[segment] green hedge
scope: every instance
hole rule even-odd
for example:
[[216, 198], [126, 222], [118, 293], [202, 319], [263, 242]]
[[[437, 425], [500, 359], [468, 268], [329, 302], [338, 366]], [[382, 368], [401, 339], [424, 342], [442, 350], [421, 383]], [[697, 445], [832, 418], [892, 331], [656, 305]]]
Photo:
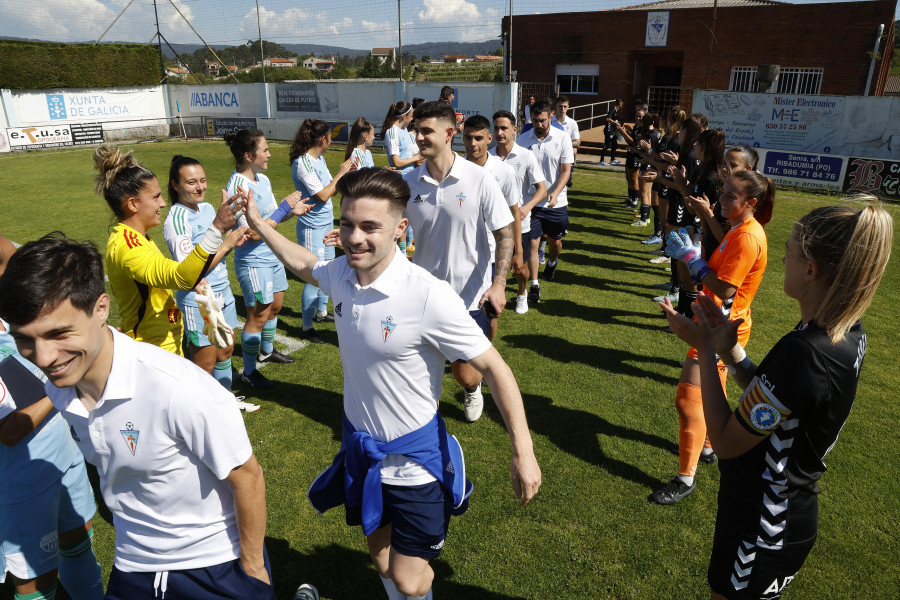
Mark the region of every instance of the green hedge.
[[90, 88], [156, 85], [161, 81], [159, 53], [157, 46], [116, 44], [70, 44], [31, 42], [0, 41], [0, 88], [13, 89]]

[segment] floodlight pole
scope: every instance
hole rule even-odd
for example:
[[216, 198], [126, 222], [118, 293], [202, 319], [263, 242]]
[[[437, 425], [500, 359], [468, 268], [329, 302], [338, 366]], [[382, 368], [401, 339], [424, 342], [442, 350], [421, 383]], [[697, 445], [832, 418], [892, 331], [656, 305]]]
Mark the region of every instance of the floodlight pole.
[[161, 45], [162, 41], [159, 29], [159, 22], [158, 17], [157, 4], [156, 0], [154, 0], [153, 3], [156, 22], [157, 36], [159, 55], [160, 66], [162, 79], [162, 83], [167, 83], [167, 76], [165, 70], [162, 51]]

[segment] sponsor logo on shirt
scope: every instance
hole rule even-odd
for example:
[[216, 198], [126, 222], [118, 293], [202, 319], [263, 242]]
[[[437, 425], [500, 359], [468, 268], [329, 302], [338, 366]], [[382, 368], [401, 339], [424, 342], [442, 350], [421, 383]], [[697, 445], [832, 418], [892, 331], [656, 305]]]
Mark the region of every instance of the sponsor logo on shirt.
[[431, 546], [431, 549], [436, 550], [440, 550], [444, 544], [445, 542], [445, 540], [441, 540], [439, 543]]
[[413, 201], [415, 203], [421, 203], [424, 201], [420, 194], [417, 194], [417, 195]]
[[387, 316], [386, 319], [381, 321], [381, 324], [383, 336], [383, 341], [386, 343], [389, 337], [393, 332], [396, 328], [396, 324], [393, 321], [391, 316]]
[[140, 433], [140, 431], [134, 429], [134, 425], [130, 422], [125, 425], [126, 429], [120, 431], [126, 444], [132, 455], [135, 455], [137, 445]]
[[342, 310], [342, 303], [338, 303], [334, 308], [334, 312], [337, 317], [341, 317], [342, 315], [341, 308]]
[[76, 433], [74, 426], [70, 426], [70, 433], [74, 441], [79, 442], [80, 442], [80, 439]]

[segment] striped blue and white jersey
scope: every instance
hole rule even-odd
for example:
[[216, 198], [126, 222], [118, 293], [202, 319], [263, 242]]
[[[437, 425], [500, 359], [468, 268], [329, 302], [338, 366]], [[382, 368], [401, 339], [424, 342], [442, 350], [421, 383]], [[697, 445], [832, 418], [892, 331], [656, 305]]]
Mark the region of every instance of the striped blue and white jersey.
[[375, 166], [371, 152], [367, 149], [363, 151], [357, 148], [353, 150], [351, 157], [355, 159], [357, 163], [357, 168], [367, 168]]
[[[163, 232], [165, 240], [172, 256], [176, 261], [181, 262], [189, 255], [208, 229], [216, 215], [216, 211], [210, 203], [201, 202], [196, 210], [179, 203], [174, 204], [170, 209], [165, 220]], [[218, 292], [230, 286], [225, 259], [223, 260], [204, 276], [210, 284], [214, 291]], [[175, 295], [176, 301], [179, 307], [188, 306], [197, 306], [194, 291], [176, 290]]]
[[[264, 174], [257, 174], [257, 182], [253, 181], [235, 171], [231, 176], [226, 187], [228, 198], [235, 194], [238, 186], [253, 191], [260, 214], [264, 219], [269, 218], [276, 209], [278, 204], [274, 196], [270, 182]], [[243, 245], [235, 248], [234, 253], [235, 267], [244, 266], [256, 267], [263, 266], [278, 266], [280, 261], [262, 240], [247, 240]]]
[[[391, 167], [395, 167], [390, 157], [395, 155], [401, 158], [406, 159], [413, 157], [418, 150], [406, 129], [402, 129], [393, 124], [388, 130], [384, 140], [386, 152], [388, 156], [388, 161]], [[415, 166], [413, 163], [402, 168], [400, 172], [404, 175], [412, 171]]]
[[321, 227], [330, 226], [334, 222], [333, 205], [330, 196], [324, 204], [313, 197], [325, 188], [333, 179], [328, 169], [324, 155], [315, 158], [307, 153], [295, 159], [292, 165], [292, 176], [295, 187], [305, 197], [313, 198], [312, 204], [314, 208], [308, 213], [297, 218], [298, 231], [302, 226], [311, 227]]

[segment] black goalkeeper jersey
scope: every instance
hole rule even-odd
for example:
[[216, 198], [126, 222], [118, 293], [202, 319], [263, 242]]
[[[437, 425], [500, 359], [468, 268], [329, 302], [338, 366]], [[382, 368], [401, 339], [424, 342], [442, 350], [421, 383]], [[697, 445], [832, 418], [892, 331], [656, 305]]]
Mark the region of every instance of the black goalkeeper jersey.
[[857, 321], [841, 342], [833, 346], [825, 331], [814, 322], [799, 326], [780, 340], [760, 364], [735, 413], [738, 420], [749, 432], [767, 438], [742, 456], [719, 461], [721, 480], [719, 496], [719, 520], [729, 519], [734, 527], [756, 533], [756, 545], [773, 549], [806, 542], [816, 536], [818, 517], [816, 495], [820, 492], [817, 483], [826, 468], [824, 458], [834, 445], [851, 409], [855, 397], [860, 370], [866, 350], [866, 337], [861, 322]]

